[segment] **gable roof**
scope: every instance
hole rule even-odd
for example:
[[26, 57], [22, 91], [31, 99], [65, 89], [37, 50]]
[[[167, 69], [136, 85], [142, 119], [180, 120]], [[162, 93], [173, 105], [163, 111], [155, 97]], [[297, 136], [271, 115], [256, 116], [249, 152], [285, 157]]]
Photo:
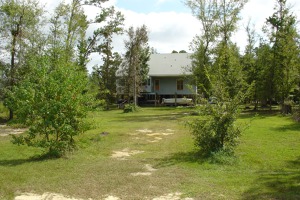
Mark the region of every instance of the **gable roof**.
[[153, 54], [150, 56], [150, 60], [148, 62], [149, 67], [149, 71], [148, 75], [151, 76], [179, 76], [185, 74], [191, 74], [185, 70], [187, 67], [191, 67], [192, 60], [190, 58], [192, 54], [190, 53], [172, 53], [170, 54]]

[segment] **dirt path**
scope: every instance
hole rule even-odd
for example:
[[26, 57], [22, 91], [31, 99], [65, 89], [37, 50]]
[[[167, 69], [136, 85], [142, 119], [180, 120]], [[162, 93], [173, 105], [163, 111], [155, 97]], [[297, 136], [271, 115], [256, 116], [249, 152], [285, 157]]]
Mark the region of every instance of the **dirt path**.
[[[83, 199], [78, 199], [71, 197], [67, 197], [60, 194], [50, 193], [45, 193], [41, 195], [39, 195], [31, 193], [25, 193], [15, 197], [15, 200], [85, 200]], [[193, 198], [181, 198], [182, 193], [178, 193], [178, 192], [176, 193], [172, 193], [168, 194], [158, 197], [153, 198], [152, 200], [193, 200]], [[101, 199], [102, 200], [120, 200], [122, 199], [114, 196], [107, 196]], [[94, 200], [90, 198], [86, 200]], [[148, 199], [150, 198], [145, 198]]]
[[[68, 196], [65, 196], [61, 194], [51, 193], [47, 192], [41, 195], [32, 193], [24, 193], [19, 195], [15, 197], [15, 200], [83, 200], [85, 199], [80, 199]], [[159, 142], [169, 136], [175, 134], [173, 129], [168, 129], [160, 132], [156, 132], [148, 129], [142, 129], [140, 130], [136, 130], [136, 133], [132, 136], [138, 136], [146, 138], [149, 143]], [[132, 156], [143, 153], [145, 151], [133, 150], [129, 148], [126, 148], [122, 150], [116, 150], [112, 152], [111, 158], [119, 160], [121, 162], [128, 159]], [[193, 200], [193, 198], [181, 198], [182, 194], [183, 193], [178, 192], [174, 193], [168, 193], [162, 196], [153, 198], [149, 198], [145, 197], [145, 199], [152, 200]], [[135, 173], [131, 173], [130, 175], [135, 177], [144, 176], [150, 176], [158, 170], [154, 168], [151, 164], [145, 164], [141, 169], [141, 170]], [[0, 136], [7, 136], [13, 134], [20, 134], [27, 130], [25, 129], [13, 129], [4, 125], [0, 125]], [[106, 195], [98, 198], [102, 200], [120, 200], [123, 198], [116, 197], [112, 195]], [[84, 200], [94, 200], [89, 198]]]

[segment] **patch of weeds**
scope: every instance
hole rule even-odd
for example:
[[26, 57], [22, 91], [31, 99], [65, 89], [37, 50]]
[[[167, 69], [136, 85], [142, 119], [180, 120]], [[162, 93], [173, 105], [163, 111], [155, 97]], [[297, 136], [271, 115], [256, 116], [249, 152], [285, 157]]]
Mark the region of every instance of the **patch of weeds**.
[[208, 161], [213, 164], [228, 165], [232, 165], [230, 166], [237, 164], [238, 160], [238, 158], [233, 154], [226, 151], [217, 151], [219, 152], [215, 152], [211, 153], [209, 157], [208, 156]]
[[140, 110], [140, 107], [137, 106], [133, 104], [126, 104], [124, 108], [124, 113], [136, 112]]

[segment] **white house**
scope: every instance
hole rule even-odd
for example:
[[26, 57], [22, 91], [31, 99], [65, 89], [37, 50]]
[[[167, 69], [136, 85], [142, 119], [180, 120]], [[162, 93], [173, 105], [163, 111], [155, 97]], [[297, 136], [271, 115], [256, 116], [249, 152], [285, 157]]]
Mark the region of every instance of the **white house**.
[[[192, 62], [190, 53], [171, 53], [169, 54], [152, 54], [148, 62], [149, 68], [148, 79], [144, 86], [143, 91], [140, 96], [139, 99], [140, 104], [150, 103], [181, 104], [190, 104], [195, 95], [197, 91], [196, 86], [190, 85], [188, 78], [191, 73], [187, 69], [191, 67]], [[121, 85], [117, 85], [117, 90], [119, 94], [122, 94], [123, 88]]]
[[191, 73], [187, 69], [191, 67], [192, 62], [190, 53], [172, 53], [168, 54], [152, 54], [148, 63], [149, 65], [149, 71], [148, 76], [149, 78], [145, 87], [143, 95], [143, 101], [150, 102], [156, 99], [160, 103], [170, 103], [174, 102], [179, 103], [182, 101], [182, 98], [194, 98], [197, 91], [196, 86], [190, 84], [188, 78]]

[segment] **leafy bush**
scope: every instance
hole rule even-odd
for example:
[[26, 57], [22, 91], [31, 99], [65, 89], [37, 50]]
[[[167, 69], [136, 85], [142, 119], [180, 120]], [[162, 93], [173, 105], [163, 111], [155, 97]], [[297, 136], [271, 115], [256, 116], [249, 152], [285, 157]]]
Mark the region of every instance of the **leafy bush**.
[[199, 117], [193, 121], [189, 122], [188, 125], [195, 140], [195, 145], [199, 147], [203, 153], [207, 155], [211, 155], [218, 152], [225, 152], [228, 154], [234, 154], [234, 148], [238, 145], [238, 140], [242, 132], [241, 128], [236, 122], [238, 116], [240, 112], [239, 108], [239, 104], [243, 98], [242, 96], [238, 95], [232, 99], [225, 102], [220, 101], [215, 104], [209, 104], [208, 102], [198, 107]]
[[125, 104], [124, 110], [124, 114], [125, 113], [135, 112], [139, 110], [139, 107], [134, 105], [135, 104]]
[[27, 136], [14, 136], [14, 143], [19, 144], [26, 144], [30, 146], [40, 147], [48, 149], [49, 153], [56, 156], [62, 156], [65, 152], [74, 148], [75, 144], [74, 136], [84, 131], [86, 127], [82, 119], [85, 118], [87, 101], [84, 92], [87, 82], [85, 75], [74, 66], [63, 62], [54, 67], [50, 64], [46, 58], [41, 58], [36, 66], [31, 66], [32, 70], [19, 85], [15, 86], [9, 94], [9, 98], [6, 99], [6, 105], [14, 110], [19, 122], [30, 127]]

